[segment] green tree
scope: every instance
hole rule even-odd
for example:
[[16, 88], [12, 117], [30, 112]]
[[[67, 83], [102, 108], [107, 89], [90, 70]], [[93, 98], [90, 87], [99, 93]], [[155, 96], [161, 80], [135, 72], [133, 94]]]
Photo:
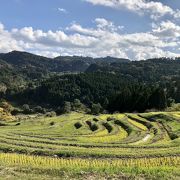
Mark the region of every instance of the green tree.
[[73, 103], [72, 104], [72, 110], [77, 111], [86, 111], [86, 108], [84, 104], [83, 105], [79, 99], [75, 99]]
[[62, 113], [70, 113], [71, 111], [71, 103], [67, 101], [65, 101], [64, 104], [63, 108]]
[[97, 115], [102, 111], [102, 107], [99, 103], [97, 104], [92, 104], [91, 113]]

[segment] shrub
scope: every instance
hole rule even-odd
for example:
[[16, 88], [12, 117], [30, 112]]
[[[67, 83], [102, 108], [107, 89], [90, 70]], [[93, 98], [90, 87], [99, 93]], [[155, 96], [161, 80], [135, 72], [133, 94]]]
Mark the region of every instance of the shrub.
[[72, 104], [72, 109], [73, 111], [84, 112], [86, 111], [86, 106], [82, 103], [81, 102], [79, 99], [75, 99], [73, 103]]
[[116, 119], [112, 117], [108, 117], [107, 120], [108, 121], [112, 121], [116, 120]]
[[100, 121], [96, 118], [93, 118], [94, 123], [95, 122], [96, 122]]
[[55, 122], [53, 121], [51, 122], [50, 123], [51, 126], [55, 125]]
[[64, 105], [62, 109], [62, 113], [70, 113], [72, 108], [71, 105], [71, 103], [67, 101], [66, 102], [65, 100]]
[[34, 108], [34, 112], [41, 113], [45, 114], [46, 113], [46, 109], [41, 107], [42, 106], [37, 106]]
[[1, 102], [0, 103], [0, 107], [2, 107], [3, 108], [5, 112], [11, 113], [14, 109], [14, 107], [9, 103], [5, 101]]
[[91, 126], [91, 130], [94, 131], [98, 130], [98, 126], [96, 124], [92, 124]]
[[31, 110], [28, 104], [24, 104], [22, 107], [24, 115], [25, 114], [32, 114], [33, 112], [32, 108]]
[[55, 117], [56, 116], [56, 112], [52, 111], [47, 113], [46, 112], [46, 117]]
[[76, 122], [74, 125], [76, 129], [78, 129], [82, 127], [82, 124], [80, 122]]
[[92, 122], [90, 121], [86, 121], [86, 122], [91, 130], [91, 131], [95, 131], [99, 128], [98, 127], [96, 124], [92, 124]]
[[124, 129], [125, 129], [128, 134], [128, 135], [133, 131], [132, 128], [125, 123], [118, 120], [115, 120], [114, 123], [120, 126]]
[[178, 135], [171, 132], [170, 134], [169, 132], [169, 135], [172, 141], [173, 140], [178, 138]]
[[100, 114], [102, 110], [102, 106], [98, 103], [99, 104], [93, 104], [91, 108], [91, 113], [96, 115]]
[[180, 103], [176, 104], [172, 104], [171, 107], [169, 107], [165, 110], [169, 112], [173, 111], [171, 112], [176, 111], [180, 111]]
[[19, 126], [21, 123], [20, 122], [15, 125], [15, 126]]
[[108, 131], [110, 134], [112, 132], [113, 128], [109, 123], [103, 123], [103, 125]]

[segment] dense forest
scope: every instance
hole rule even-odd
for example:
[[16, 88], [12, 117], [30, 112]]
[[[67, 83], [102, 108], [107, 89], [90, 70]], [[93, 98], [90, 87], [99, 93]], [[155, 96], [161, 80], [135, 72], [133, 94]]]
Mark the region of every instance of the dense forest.
[[59, 57], [52, 59], [34, 55], [28, 53], [15, 51], [7, 54], [0, 54], [0, 82], [0, 98], [15, 102], [21, 106], [26, 107], [27, 111], [31, 112], [31, 108], [28, 106], [38, 106], [39, 112], [43, 109], [52, 109], [59, 113], [74, 110], [81, 110], [92, 113], [107, 112], [107, 111], [112, 113], [116, 111], [123, 112], [132, 112], [136, 111], [141, 112], [152, 109], [157, 110], [162, 110], [174, 103], [180, 103], [180, 58], [172, 59], [163, 58], [157, 59], [151, 59], [144, 61], [130, 61], [126, 59], [121, 59], [108, 57], [104, 58], [76, 57]]

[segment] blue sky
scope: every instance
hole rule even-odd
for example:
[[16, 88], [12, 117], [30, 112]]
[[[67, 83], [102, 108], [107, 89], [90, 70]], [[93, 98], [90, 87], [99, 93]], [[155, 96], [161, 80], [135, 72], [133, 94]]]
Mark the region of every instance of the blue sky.
[[148, 58], [165, 56], [170, 57], [180, 56], [180, 0], [174, 0], [127, 0], [55, 0], [2, 0], [0, 8], [0, 52], [8, 52], [14, 50], [26, 51], [46, 56], [54, 57], [60, 55], [77, 55], [98, 57], [101, 56], [108, 56], [121, 57], [139, 60]]

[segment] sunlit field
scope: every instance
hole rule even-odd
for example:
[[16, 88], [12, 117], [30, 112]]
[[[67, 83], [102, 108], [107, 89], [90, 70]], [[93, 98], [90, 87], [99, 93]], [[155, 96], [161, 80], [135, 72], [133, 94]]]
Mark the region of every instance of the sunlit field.
[[72, 178], [85, 179], [83, 178], [100, 179], [106, 177], [119, 179], [123, 178], [134, 179], [142, 178], [159, 179], [180, 179], [180, 125], [179, 112], [172, 113], [158, 112], [154, 113], [132, 114], [119, 114], [94, 116], [80, 113], [72, 112], [72, 113], [52, 118], [42, 117], [20, 120], [11, 120], [3, 121], [0, 133], [0, 168], [1, 170], [0, 179], [23, 179], [27, 176], [31, 179], [57, 179], [60, 177], [66, 179]]

